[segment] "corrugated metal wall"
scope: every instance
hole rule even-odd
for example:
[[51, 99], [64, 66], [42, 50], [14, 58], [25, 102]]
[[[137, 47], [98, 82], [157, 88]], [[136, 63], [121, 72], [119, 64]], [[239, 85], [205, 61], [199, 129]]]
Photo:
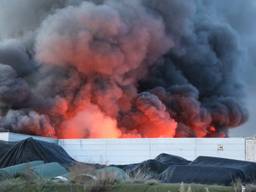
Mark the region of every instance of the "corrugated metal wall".
[[201, 139], [195, 138], [183, 138], [181, 139], [175, 138], [173, 139], [83, 139], [79, 140], [75, 139], [65, 140], [59, 140], [59, 144], [74, 158], [79, 161], [95, 163], [114, 164], [120, 164], [135, 163], [154, 158], [161, 153], [167, 153], [181, 156], [190, 160], [192, 160], [199, 156], [211, 156], [244, 160], [246, 159], [245, 150], [245, 138], [205, 138]]

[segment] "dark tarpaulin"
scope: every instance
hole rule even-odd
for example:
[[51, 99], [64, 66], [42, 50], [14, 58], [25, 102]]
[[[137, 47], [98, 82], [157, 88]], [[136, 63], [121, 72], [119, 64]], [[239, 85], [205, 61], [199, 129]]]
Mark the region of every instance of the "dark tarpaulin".
[[227, 185], [231, 185], [239, 179], [239, 180], [243, 181], [245, 180], [245, 176], [241, 170], [232, 168], [217, 167], [213, 167], [195, 166], [187, 165], [185, 166], [171, 166], [160, 175], [159, 180], [164, 183], [182, 183], [180, 182], [189, 183], [210, 184]]
[[164, 153], [163, 153], [159, 155], [154, 159], [157, 161], [162, 163], [163, 164], [168, 166], [173, 165], [186, 165], [190, 163], [192, 161], [189, 161], [181, 157], [177, 156]]
[[45, 162], [46, 163], [53, 162], [57, 162], [66, 167], [70, 166], [75, 163], [75, 160], [70, 157], [65, 151], [63, 148], [56, 144], [42, 141], [36, 140], [32, 138], [28, 138], [28, 139], [18, 142], [7, 142], [1, 141], [0, 144], [0, 168], [2, 168], [22, 163], [24, 163], [37, 160], [41, 160]]
[[0, 157], [3, 157], [5, 153], [7, 153], [10, 149], [10, 148], [16, 144], [15, 142], [9, 142], [0, 140]]
[[142, 175], [146, 178], [158, 179], [162, 182], [167, 183], [177, 183], [181, 182], [188, 183], [211, 184], [230, 185], [238, 180], [239, 180], [243, 183], [252, 183], [256, 181], [256, 163], [221, 158], [209, 157], [198, 157], [195, 161], [191, 162], [181, 157], [167, 154], [161, 154], [154, 159], [135, 164], [117, 166], [127, 172], [130, 176]]
[[120, 167], [119, 165], [119, 168], [121, 168], [129, 175], [133, 177], [137, 177], [144, 176], [149, 179], [155, 179], [159, 177], [157, 176], [167, 168], [167, 166], [158, 161], [154, 160], [148, 160], [141, 163], [135, 164], [131, 164], [126, 166]]
[[228, 159], [223, 158], [211, 157], [200, 156], [191, 163], [191, 165], [208, 166], [218, 167], [231, 168], [237, 169], [244, 173], [245, 177], [246, 177], [244, 182], [255, 182], [256, 180], [256, 163], [251, 162], [243, 161]]
[[133, 176], [138, 176], [142, 175], [150, 179], [157, 179], [162, 172], [170, 166], [173, 165], [186, 165], [190, 163], [190, 161], [178, 156], [176, 156], [163, 153], [159, 155], [154, 159], [144, 161], [140, 163], [125, 165], [114, 165], [124, 170], [128, 175]]
[[162, 182], [169, 183], [175, 183], [180, 182], [189, 183], [212, 184], [226, 185], [230, 185], [238, 180], [244, 183], [254, 183], [256, 180], [256, 163], [244, 161], [234, 160], [222, 158], [212, 157], [207, 157], [201, 156], [196, 159], [187, 165], [172, 165], [161, 174], [160, 174], [159, 178]]

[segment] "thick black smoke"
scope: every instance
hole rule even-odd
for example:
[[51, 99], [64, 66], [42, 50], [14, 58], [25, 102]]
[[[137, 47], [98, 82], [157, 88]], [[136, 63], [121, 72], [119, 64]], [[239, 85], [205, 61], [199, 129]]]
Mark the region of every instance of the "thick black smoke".
[[[224, 137], [228, 135], [228, 129], [242, 125], [249, 117], [243, 100], [244, 96], [243, 80], [240, 69], [247, 67], [248, 57], [246, 50], [248, 43], [244, 41], [243, 30], [247, 27], [237, 25], [235, 18], [243, 14], [233, 15], [233, 11], [226, 12], [228, 4], [203, 0], [140, 0], [124, 1], [112, 0], [86, 1], [78, 0], [38, 1], [26, 0], [19, 6], [19, 2], [2, 0], [0, 4], [0, 105], [1, 115], [0, 124], [3, 130], [42, 135], [64, 137]], [[243, 2], [244, 7], [251, 7], [251, 1]]]

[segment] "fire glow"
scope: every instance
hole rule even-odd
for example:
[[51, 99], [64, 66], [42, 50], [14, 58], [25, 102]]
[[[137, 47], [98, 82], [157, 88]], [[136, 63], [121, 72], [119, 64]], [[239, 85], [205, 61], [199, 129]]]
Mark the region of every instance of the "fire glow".
[[[247, 120], [247, 114], [241, 102], [234, 70], [239, 63], [239, 45], [233, 30], [225, 23], [214, 23], [209, 17], [209, 22], [202, 22], [197, 19], [199, 9], [196, 4], [178, 0], [170, 1], [147, 0], [125, 1], [108, 0], [100, 3], [84, 2], [77, 4], [63, 3], [61, 7], [45, 17], [41, 22], [30, 42], [33, 47], [30, 54], [23, 53], [36, 68], [27, 74], [22, 76], [16, 68], [6, 63], [1, 64], [0, 68], [1, 72], [0, 80], [6, 82], [0, 85], [0, 100], [8, 110], [4, 112], [0, 121], [3, 128], [10, 131], [63, 138], [136, 138], [207, 137], [226, 137], [228, 128], [239, 126]], [[0, 46], [0, 63], [1, 61], [1, 51], [10, 50], [21, 42], [16, 40], [8, 42]], [[23, 93], [18, 101], [13, 95], [19, 92]], [[171, 14], [175, 10], [179, 10], [180, 14]], [[9, 86], [5, 90], [2, 86]]]

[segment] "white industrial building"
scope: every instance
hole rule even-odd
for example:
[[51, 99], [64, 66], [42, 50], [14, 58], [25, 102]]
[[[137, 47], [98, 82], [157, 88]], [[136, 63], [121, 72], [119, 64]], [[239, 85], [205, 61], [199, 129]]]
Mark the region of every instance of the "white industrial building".
[[[256, 138], [175, 138], [165, 139], [167, 138], [153, 139], [57, 139], [31, 136], [33, 137], [33, 138], [58, 144], [65, 149], [70, 156], [79, 161], [91, 163], [110, 164], [123, 164], [136, 163], [153, 158], [162, 153], [166, 153], [180, 156], [190, 160], [192, 160], [199, 156], [210, 156], [227, 158], [241, 160], [256, 161]], [[19, 141], [29, 137], [31, 137], [30, 135], [26, 135], [11, 133], [0, 133], [0, 140], [9, 141]]]

